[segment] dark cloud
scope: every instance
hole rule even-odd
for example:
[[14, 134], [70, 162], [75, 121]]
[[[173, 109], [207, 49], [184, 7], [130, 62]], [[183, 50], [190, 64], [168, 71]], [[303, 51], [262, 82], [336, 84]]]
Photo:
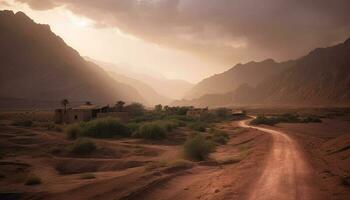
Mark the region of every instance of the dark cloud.
[[233, 64], [238, 61], [260, 60], [268, 57], [283, 60], [297, 57], [316, 47], [331, 45], [341, 41], [350, 36], [350, 0], [218, 0], [93, 0], [16, 0], [28, 4], [34, 9], [48, 9], [58, 6], [62, 6], [76, 13], [90, 18], [96, 21], [98, 27], [109, 26], [114, 26], [127, 33], [151, 42], [165, 46], [193, 52], [205, 58], [213, 59], [226, 64]]

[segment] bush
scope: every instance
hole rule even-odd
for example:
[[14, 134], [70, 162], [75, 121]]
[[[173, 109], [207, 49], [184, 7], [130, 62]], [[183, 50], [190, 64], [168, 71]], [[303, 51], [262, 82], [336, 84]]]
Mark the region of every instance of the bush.
[[138, 130], [140, 126], [140, 124], [134, 122], [130, 122], [132, 123], [129, 123], [126, 125], [128, 130], [130, 134], [132, 134], [137, 131], [138, 131]]
[[106, 117], [108, 118], [103, 118], [94, 120], [84, 123], [81, 124], [82, 132], [83, 136], [86, 136], [98, 138], [109, 138], [121, 136], [121, 137], [130, 136], [130, 133], [128, 129], [119, 119], [110, 117]]
[[42, 183], [42, 182], [40, 178], [40, 177], [35, 176], [32, 176], [28, 177], [25, 183], [27, 185], [37, 185]]
[[229, 140], [229, 135], [223, 131], [215, 130], [214, 129], [211, 133], [212, 135], [211, 140], [212, 138], [212, 141], [218, 144], [227, 144], [227, 143]]
[[157, 140], [166, 138], [166, 128], [162, 123], [156, 122], [148, 122], [141, 125], [141, 127], [132, 135], [135, 137], [149, 139], [155, 139]]
[[121, 137], [130, 136], [131, 132], [129, 131], [128, 127], [124, 125], [121, 121], [116, 118], [109, 117], [107, 118], [103, 118], [94, 120], [87, 122], [72, 124], [66, 127], [65, 132], [68, 139], [75, 139], [79, 137], [84, 136], [98, 138], [104, 138]]
[[133, 117], [137, 117], [141, 116], [145, 114], [145, 109], [143, 105], [139, 103], [133, 103], [125, 107], [125, 110]]
[[323, 121], [317, 116], [312, 115], [308, 116], [301, 118], [300, 122], [305, 123], [320, 123]]
[[82, 135], [82, 131], [81, 124], [79, 123], [75, 123], [77, 124], [72, 124], [67, 126], [64, 130], [64, 131], [66, 134], [66, 138], [70, 140], [74, 140], [81, 136]]
[[201, 122], [194, 122], [190, 124], [189, 123], [189, 128], [190, 128], [196, 131], [205, 132], [206, 128], [207, 127], [205, 123]]
[[307, 116], [305, 117], [301, 117], [298, 115], [296, 114], [287, 113], [274, 117], [272, 117], [268, 118], [263, 115], [259, 115], [256, 119], [252, 120], [251, 123], [253, 125], [257, 125], [261, 124], [272, 125], [279, 123], [303, 123], [318, 122], [322, 122], [320, 118], [316, 116], [312, 115]]
[[158, 123], [166, 129], [166, 131], [170, 132], [182, 125], [182, 123], [175, 120], [165, 120], [161, 121], [155, 121], [155, 123]]
[[273, 118], [268, 118], [263, 115], [258, 115], [257, 117], [250, 122], [250, 124], [255, 125], [265, 124], [266, 125], [272, 125], [270, 126], [277, 124], [275, 123], [279, 123]]
[[71, 152], [75, 154], [82, 155], [90, 154], [96, 150], [96, 145], [91, 141], [85, 138], [84, 138], [76, 141], [73, 145], [71, 149]]
[[208, 157], [209, 154], [215, 150], [215, 144], [211, 141], [207, 139], [203, 136], [200, 134], [198, 134], [192, 137], [189, 137], [186, 141], [184, 145], [184, 152], [186, 157], [190, 159], [199, 161], [204, 160]]
[[169, 120], [174, 120], [184, 122], [189, 122], [194, 120], [190, 118], [189, 118], [185, 115], [166, 115], [164, 119]]
[[20, 120], [16, 120], [11, 124], [15, 126], [29, 127], [33, 126], [33, 121], [26, 119], [18, 119]]

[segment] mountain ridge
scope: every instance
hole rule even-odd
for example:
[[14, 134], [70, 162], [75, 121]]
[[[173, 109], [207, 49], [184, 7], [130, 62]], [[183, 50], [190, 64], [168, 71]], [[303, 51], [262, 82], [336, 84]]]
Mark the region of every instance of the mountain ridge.
[[0, 96], [12, 98], [35, 99], [39, 97], [44, 100], [55, 100], [59, 101], [64, 98], [67, 98], [74, 101], [90, 101], [104, 103], [111, 103], [119, 100], [144, 102], [144, 99], [138, 94], [136, 90], [129, 86], [118, 82], [109, 77], [107, 73], [95, 64], [85, 61], [76, 50], [66, 44], [62, 38], [53, 33], [48, 25], [37, 24], [25, 14], [21, 12], [14, 13], [13, 11], [0, 11], [0, 42], [2, 45], [0, 52], [0, 57], [2, 61], [0, 79]]
[[[342, 43], [328, 47], [322, 48], [317, 48], [311, 51], [306, 55], [298, 59], [281, 63], [288, 63], [289, 66], [279, 73], [267, 77], [260, 83], [254, 87], [248, 84], [243, 84], [229, 92], [224, 94], [217, 94], [216, 98], [230, 99], [230, 103], [225, 101], [225, 105], [230, 104], [232, 106], [322, 106], [350, 106], [350, 37]], [[191, 101], [186, 100], [173, 102], [177, 105], [188, 104], [203, 106], [203, 102], [207, 102], [209, 106], [215, 107], [224, 106], [224, 104], [212, 104], [213, 96], [206, 100], [206, 95]]]

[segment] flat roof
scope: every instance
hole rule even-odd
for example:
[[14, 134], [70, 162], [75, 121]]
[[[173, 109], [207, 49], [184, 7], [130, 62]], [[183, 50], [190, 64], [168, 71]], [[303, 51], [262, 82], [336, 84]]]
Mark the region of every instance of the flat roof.
[[105, 106], [93, 105], [82, 105], [72, 108], [74, 110], [88, 110], [97, 109], [101, 109], [107, 107], [105, 104]]

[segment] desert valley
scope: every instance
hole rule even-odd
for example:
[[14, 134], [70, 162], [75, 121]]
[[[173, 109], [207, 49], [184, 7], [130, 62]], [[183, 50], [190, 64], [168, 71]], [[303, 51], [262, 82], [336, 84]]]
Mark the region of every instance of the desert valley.
[[[185, 72], [194, 77], [204, 71], [189, 67], [177, 76], [164, 76], [159, 69], [155, 73], [146, 67], [133, 70], [129, 64], [104, 61], [82, 54], [66, 41], [67, 35], [62, 36], [56, 33], [50, 25], [38, 23], [25, 12], [0, 8], [0, 200], [32, 199], [83, 200], [88, 199], [193, 200], [224, 200], [228, 199], [249, 200], [346, 200], [350, 198], [350, 30], [342, 27], [331, 33], [346, 35], [324, 45], [313, 46], [297, 55], [286, 59], [263, 58], [258, 61], [238, 62], [231, 67], [195, 81], [181, 78]], [[122, 35], [126, 41], [132, 41], [129, 46], [124, 44], [121, 50], [129, 51], [134, 42], [154, 41], [156, 35], [159, 46], [170, 43], [180, 49], [187, 46], [179, 41], [194, 39], [185, 33], [170, 40], [172, 34], [160, 28], [158, 35], [142, 24], [152, 27], [158, 21], [160, 27], [180, 23], [173, 31], [183, 30], [189, 22], [199, 25], [195, 15], [188, 23], [168, 16], [180, 15], [166, 9], [173, 3], [144, 5], [139, 2], [130, 5], [124, 1], [106, 2], [100, 5], [96, 0], [75, 5], [74, 1], [51, 1], [50, 5], [39, 1], [18, 1], [0, 2], [0, 6], [11, 8], [24, 8], [40, 20], [38, 12], [56, 12], [60, 9], [66, 9], [100, 22], [93, 27], [100, 30], [104, 23], [118, 24], [121, 32], [129, 33], [135, 37]], [[200, 54], [201, 60], [207, 52], [201, 52], [210, 42], [212, 29], [202, 28], [193, 32], [206, 32], [200, 38], [200, 47], [191, 44]], [[143, 28], [144, 35], [137, 40], [137, 30], [134, 26]], [[208, 8], [198, 14], [202, 17], [214, 11]], [[227, 24], [229, 20], [218, 18], [213, 22]], [[177, 57], [165, 56], [170, 62], [178, 63]], [[161, 58], [145, 56], [153, 64]], [[350, 4], [343, 1], [339, 8], [350, 8]], [[222, 58], [219, 49], [209, 54]], [[166, 54], [156, 46], [148, 50]], [[215, 47], [229, 37], [223, 33], [221, 42], [215, 43]], [[94, 48], [93, 41], [83, 43]], [[329, 14], [323, 6], [319, 12]], [[186, 3], [177, 6], [186, 10]], [[295, 49], [288, 49], [286, 54], [293, 53]], [[169, 66], [164, 72], [175, 70]], [[265, 8], [257, 6], [258, 13]], [[118, 9], [131, 9], [120, 13]], [[110, 13], [108, 2], [114, 11]], [[347, 19], [342, 14], [339, 19]], [[282, 55], [282, 51], [272, 55]], [[247, 16], [242, 14], [242, 21]]]

